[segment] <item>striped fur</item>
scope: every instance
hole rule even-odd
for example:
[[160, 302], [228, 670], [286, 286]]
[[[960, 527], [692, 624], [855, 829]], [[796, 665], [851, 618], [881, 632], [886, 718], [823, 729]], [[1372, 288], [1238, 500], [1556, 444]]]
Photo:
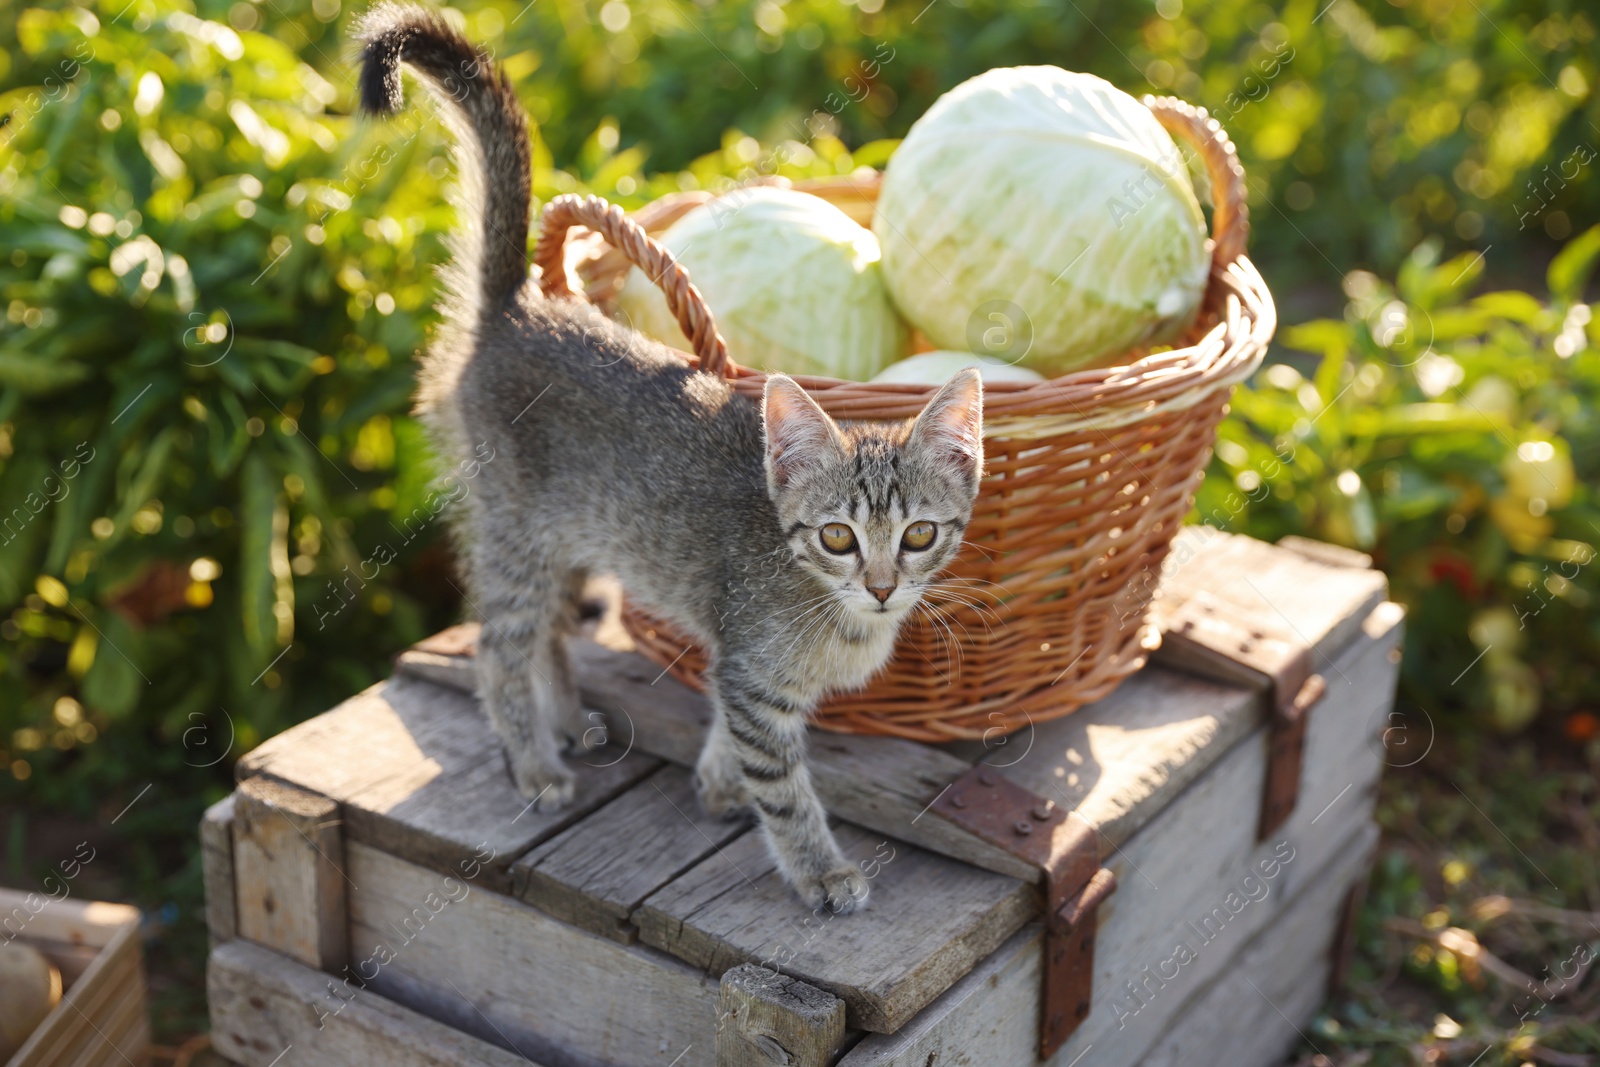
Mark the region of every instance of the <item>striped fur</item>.
[[[702, 802], [716, 814], [754, 810], [783, 874], [808, 904], [847, 912], [866, 902], [867, 881], [840, 852], [811, 783], [805, 760], [807, 717], [827, 693], [863, 685], [888, 660], [898, 628], [960, 545], [980, 477], [981, 385], [975, 371], [954, 377], [914, 422], [839, 427], [790, 379], [774, 375], [761, 405], [733, 394], [724, 381], [691, 371], [666, 349], [610, 321], [583, 303], [546, 301], [527, 279], [528, 186], [526, 121], [504, 76], [439, 18], [415, 8], [385, 5], [364, 23], [363, 101], [370, 111], [390, 111], [400, 103], [399, 64], [414, 65], [451, 113], [459, 142], [464, 234], [457, 247], [446, 326], [424, 358], [417, 406], [446, 460], [477, 459], [474, 492], [459, 502], [457, 530], [470, 610], [482, 617], [480, 691], [519, 790], [545, 811], [570, 802], [575, 779], [562, 760], [563, 743], [586, 735], [562, 639], [575, 626], [575, 595], [590, 572], [615, 572], [634, 599], [680, 626], [707, 648], [716, 715], [696, 769]], [[926, 548], [907, 547], [907, 530], [931, 521], [938, 531]], [[845, 527], [855, 543], [846, 551], [829, 551], [822, 531]]]

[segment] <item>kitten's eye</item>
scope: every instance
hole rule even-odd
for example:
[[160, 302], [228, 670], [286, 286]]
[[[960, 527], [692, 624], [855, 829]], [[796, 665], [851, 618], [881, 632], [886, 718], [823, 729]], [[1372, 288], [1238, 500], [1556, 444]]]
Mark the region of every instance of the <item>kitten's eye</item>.
[[920, 551], [929, 548], [936, 538], [937, 528], [935, 524], [930, 522], [917, 522], [908, 527], [903, 537], [903, 547], [912, 551]]
[[856, 548], [856, 539], [853, 531], [849, 526], [838, 523], [825, 524], [821, 529], [820, 536], [823, 546], [829, 551], [835, 554], [847, 554]]

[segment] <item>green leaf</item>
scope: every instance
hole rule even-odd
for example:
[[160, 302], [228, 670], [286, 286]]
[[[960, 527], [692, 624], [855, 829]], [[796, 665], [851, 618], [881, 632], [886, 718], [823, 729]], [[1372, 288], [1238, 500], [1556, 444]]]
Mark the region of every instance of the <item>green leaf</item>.
[[1337, 353], [1341, 359], [1351, 344], [1351, 327], [1343, 321], [1322, 319], [1287, 327], [1279, 331], [1279, 340], [1286, 346], [1296, 350], [1329, 356]]
[[242, 470], [241, 532], [239, 554], [242, 622], [244, 635], [251, 648], [259, 654], [270, 650], [275, 642], [277, 628], [273, 610], [275, 599], [275, 581], [271, 567], [274, 512], [277, 506], [278, 480], [262, 449], [256, 448], [246, 457]]
[[87, 364], [69, 360], [53, 360], [39, 356], [28, 356], [12, 353], [0, 353], [0, 385], [13, 387], [30, 396], [47, 396], [80, 384], [90, 377], [92, 370]]
[[[1538, 299], [1526, 293], [1518, 291], [1498, 291], [1480, 295], [1472, 300], [1471, 307], [1484, 313], [1491, 318], [1500, 318], [1531, 325], [1535, 324], [1547, 316], [1547, 309]], [[1479, 329], [1489, 326], [1487, 321]]]
[[1600, 255], [1600, 225], [1596, 225], [1570, 241], [1552, 261], [1548, 269], [1547, 278], [1550, 291], [1559, 300], [1574, 302], [1582, 299], [1584, 289]]
[[1359, 437], [1415, 436], [1460, 432], [1486, 433], [1506, 430], [1501, 422], [1465, 406], [1447, 403], [1418, 403], [1383, 409], [1364, 409], [1351, 414], [1349, 423], [1352, 435]]
[[247, 427], [248, 417], [238, 396], [230, 389], [219, 392], [219, 405], [223, 410], [219, 413], [216, 406], [207, 405], [206, 418], [208, 437], [208, 451], [212, 472], [220, 478], [226, 478], [237, 466], [249, 444]]
[[135, 475], [124, 492], [118, 509], [113, 518], [115, 530], [107, 542], [107, 548], [119, 543], [126, 537], [133, 515], [154, 496], [161, 477], [170, 458], [177, 434], [177, 427], [169, 426], [158, 434], [145, 452]]
[[43, 513], [49, 505], [41, 490], [44, 479], [49, 473], [49, 466], [41, 456], [30, 453], [11, 459], [0, 474], [0, 604], [14, 604], [33, 590], [33, 578], [41, 544], [49, 527]]
[[98, 630], [94, 661], [83, 681], [82, 694], [84, 701], [90, 708], [103, 712], [113, 719], [122, 718], [133, 711], [147, 682], [133, 658], [139, 655], [141, 644], [137, 633], [115, 611], [100, 612], [98, 620], [93, 624]]

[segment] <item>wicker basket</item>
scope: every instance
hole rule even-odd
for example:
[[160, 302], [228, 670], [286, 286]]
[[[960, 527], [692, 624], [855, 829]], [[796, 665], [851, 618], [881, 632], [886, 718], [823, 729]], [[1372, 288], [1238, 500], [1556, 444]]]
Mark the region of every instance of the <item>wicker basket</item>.
[[[981, 738], [1061, 715], [1105, 696], [1146, 662], [1160, 635], [1145, 618], [1169, 544], [1189, 509], [1233, 387], [1258, 366], [1275, 325], [1275, 310], [1265, 283], [1243, 253], [1248, 230], [1244, 178], [1231, 142], [1207, 113], [1175, 99], [1143, 100], [1169, 131], [1198, 150], [1209, 176], [1214, 200], [1211, 279], [1198, 320], [1177, 350], [1128, 353], [1124, 365], [1076, 372], [1042, 383], [989, 383], [985, 397], [985, 474], [962, 551], [948, 571], [967, 593], [941, 603], [942, 623], [917, 612], [907, 621], [890, 664], [865, 690], [835, 696], [818, 710], [817, 724], [834, 731], [893, 735], [926, 741]], [[546, 294], [571, 298], [575, 271], [588, 297], [604, 305], [613, 297], [631, 263], [657, 279], [696, 354], [685, 362], [727, 376], [736, 392], [759, 399], [765, 375], [733, 365], [703, 300], [671, 256], [650, 237], [709, 196], [702, 193], [663, 198], [631, 218], [599, 198], [559, 197], [546, 208], [535, 258]], [[903, 419], [917, 414], [937, 387], [801, 377], [797, 381], [835, 418]], [[705, 657], [669, 625], [629, 604], [623, 619], [643, 652], [697, 688]], [[862, 224], [869, 224], [879, 182], [873, 174], [795, 185], [830, 200]], [[592, 230], [580, 240], [565, 240], [571, 226]]]

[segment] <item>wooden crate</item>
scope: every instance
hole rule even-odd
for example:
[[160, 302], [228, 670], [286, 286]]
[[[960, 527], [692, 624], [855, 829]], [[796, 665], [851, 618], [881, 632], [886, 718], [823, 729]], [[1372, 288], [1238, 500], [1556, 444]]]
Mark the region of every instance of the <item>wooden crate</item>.
[[[1377, 836], [1371, 817], [1398, 657], [1402, 614], [1363, 559], [1312, 545], [1293, 551], [1199, 528], [1181, 537], [1161, 585], [1160, 610], [1172, 627], [1165, 657], [1095, 706], [1001, 739], [942, 748], [895, 739], [815, 734], [814, 776], [847, 853], [867, 864], [874, 895], [866, 913], [839, 919], [808, 913], [784, 887], [753, 828], [702, 817], [687, 779], [709, 711], [703, 700], [603, 632], [572, 644], [585, 702], [605, 713], [611, 743], [578, 759], [578, 802], [561, 814], [536, 813], [512, 789], [499, 745], [471, 696], [470, 631], [451, 632], [403, 656], [397, 676], [264, 744], [239, 762], [240, 788], [202, 823], [213, 944], [208, 983], [216, 1048], [250, 1067], [268, 1067], [292, 1045], [297, 1063], [625, 1065], [828, 1065], [1033, 1064], [1040, 1048], [1042, 946], [1040, 869], [940, 815], [950, 784], [980, 762], [1088, 825], [1118, 888], [1098, 909], [1087, 1014], [1049, 1062], [1108, 1064], [1193, 1060], [1264, 1065], [1286, 1051], [1323, 996], [1347, 896], [1362, 877]], [[1195, 639], [1215, 619], [1243, 620], [1260, 641], [1299, 646], [1328, 686], [1308, 719], [1292, 811], [1264, 837], [1259, 832], [1276, 739], [1269, 679]]]
[[49, 898], [44, 894], [0, 889], [0, 939], [15, 939], [37, 949], [60, 970], [64, 989], [62, 1000], [4, 1067], [110, 1067], [134, 1062], [149, 1042], [138, 910], [128, 905]]

